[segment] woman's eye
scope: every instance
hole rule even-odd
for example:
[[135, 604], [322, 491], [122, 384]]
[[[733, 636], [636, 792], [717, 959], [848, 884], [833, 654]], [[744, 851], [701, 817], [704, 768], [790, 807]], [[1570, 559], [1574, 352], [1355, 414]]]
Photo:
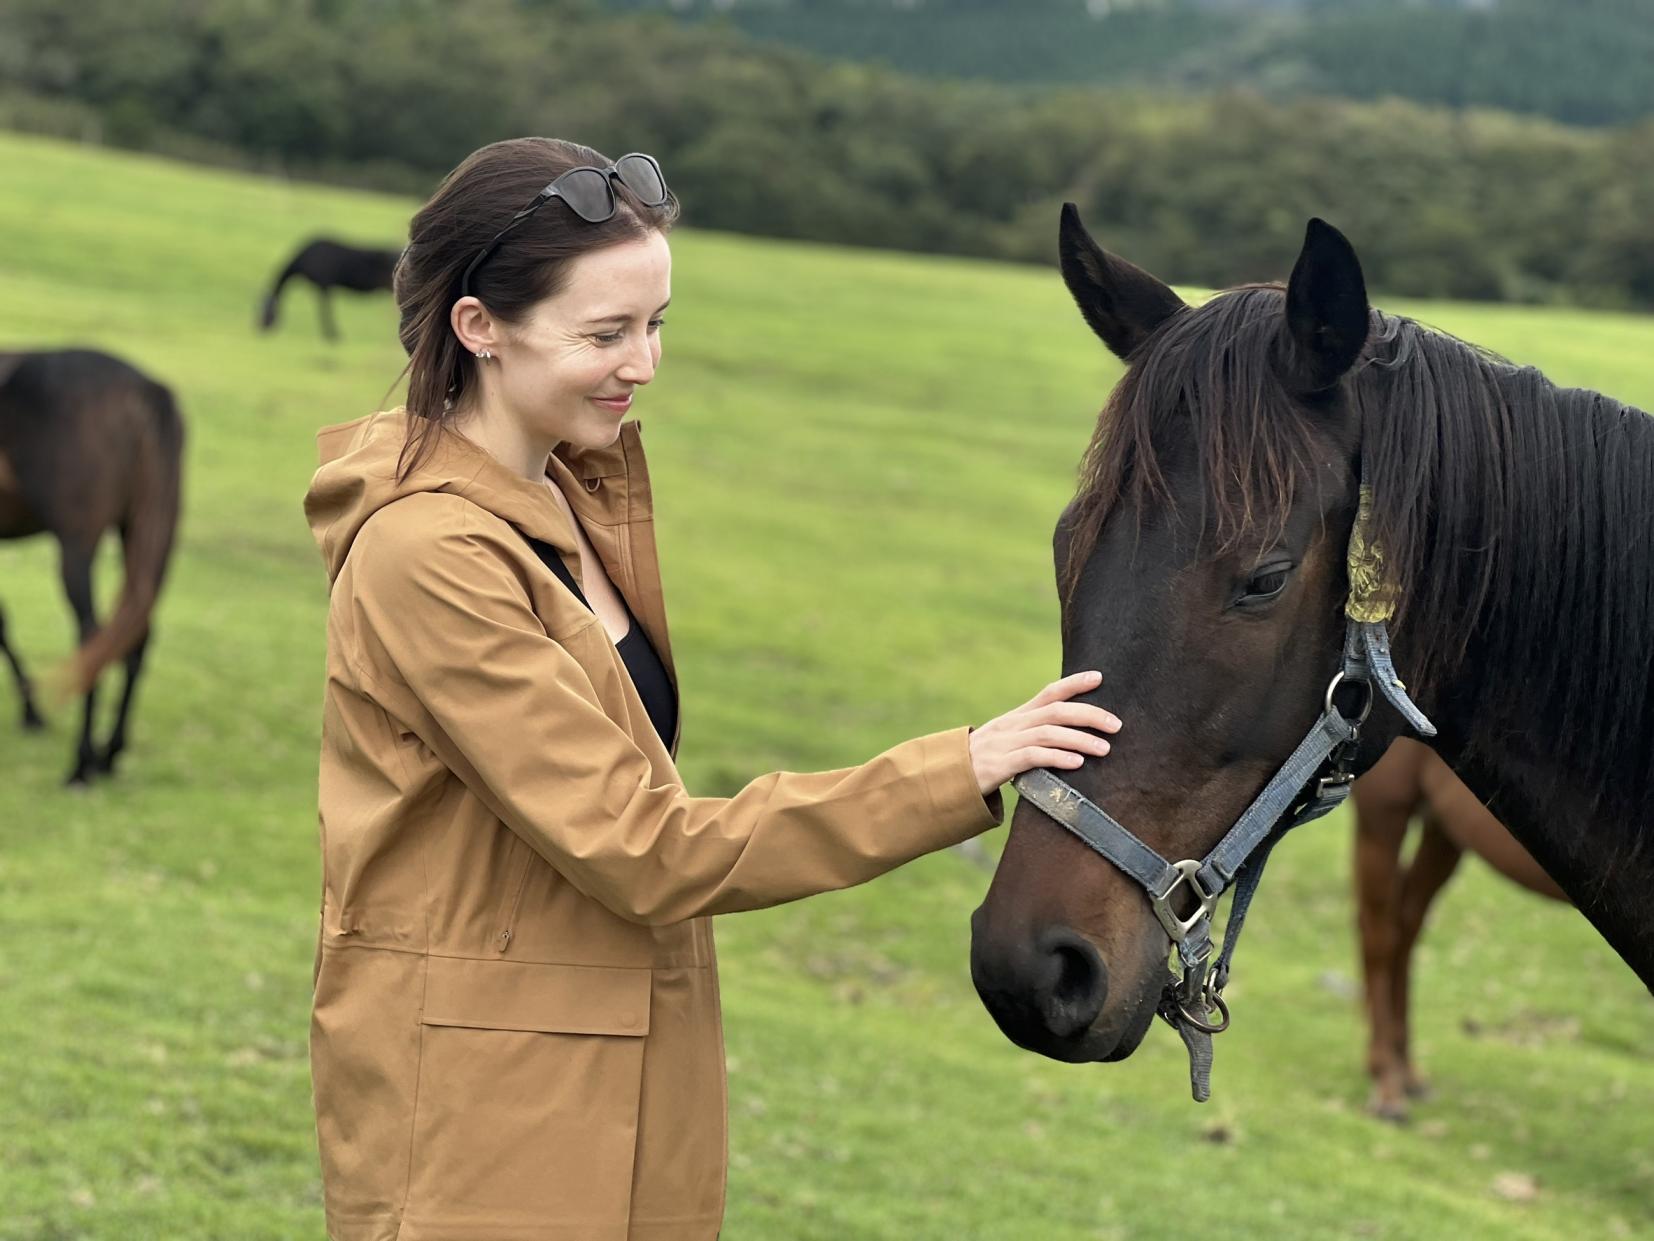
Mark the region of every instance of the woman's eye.
[[649, 327], [650, 331], [658, 331], [664, 326], [665, 320], [663, 319], [650, 320]]
[[623, 339], [624, 333], [622, 332], [597, 334], [594, 339], [603, 344], [613, 344], [618, 342]]
[[1256, 574], [1248, 580], [1243, 598], [1246, 601], [1259, 602], [1276, 597], [1284, 590], [1290, 571], [1288, 567], [1277, 567]]

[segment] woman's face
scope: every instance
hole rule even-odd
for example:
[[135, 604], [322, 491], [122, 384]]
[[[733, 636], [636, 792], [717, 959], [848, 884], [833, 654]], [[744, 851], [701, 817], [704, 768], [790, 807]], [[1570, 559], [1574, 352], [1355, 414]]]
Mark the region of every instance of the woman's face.
[[664, 234], [651, 230], [646, 236], [585, 254], [572, 261], [562, 291], [535, 304], [520, 322], [501, 325], [503, 338], [490, 367], [500, 402], [531, 437], [588, 449], [611, 445], [632, 405], [634, 390], [650, 382], [660, 361], [662, 315], [670, 299], [670, 251]]

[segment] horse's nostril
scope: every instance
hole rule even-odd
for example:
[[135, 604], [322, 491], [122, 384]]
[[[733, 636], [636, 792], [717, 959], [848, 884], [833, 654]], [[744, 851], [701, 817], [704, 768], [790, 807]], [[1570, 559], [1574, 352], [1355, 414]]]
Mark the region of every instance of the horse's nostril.
[[1042, 939], [1041, 948], [1055, 958], [1056, 968], [1053, 983], [1042, 1007], [1045, 1022], [1051, 1033], [1060, 1037], [1069, 1037], [1087, 1029], [1098, 1017], [1106, 1000], [1108, 987], [1107, 970], [1099, 952], [1090, 941], [1069, 929], [1049, 931]]
[[1091, 996], [1094, 989], [1097, 972], [1093, 963], [1083, 952], [1071, 947], [1063, 947], [1055, 951], [1059, 961], [1059, 973], [1053, 996], [1061, 1004], [1082, 1003]]

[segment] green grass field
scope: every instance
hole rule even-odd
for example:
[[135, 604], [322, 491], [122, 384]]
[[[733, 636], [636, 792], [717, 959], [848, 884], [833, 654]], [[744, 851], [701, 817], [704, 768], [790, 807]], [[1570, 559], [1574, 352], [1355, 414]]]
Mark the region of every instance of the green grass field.
[[[63, 791], [73, 715], [59, 708], [46, 735], [15, 732], [15, 695], [0, 679], [0, 1239], [319, 1238], [323, 1235], [305, 1052], [318, 882], [314, 805], [326, 583], [298, 505], [313, 467], [313, 429], [375, 409], [402, 364], [387, 297], [342, 304], [343, 346], [321, 343], [307, 289], [295, 289], [277, 335], [253, 332], [254, 306], [284, 253], [313, 231], [393, 243], [414, 204], [0, 135], [0, 340], [10, 345], [92, 344], [122, 354], [175, 386], [190, 424], [185, 518], [124, 774], [84, 795]], [[1213, 1103], [1190, 1104], [1180, 1043], [1162, 1026], [1127, 1064], [1067, 1067], [1022, 1054], [1002, 1038], [970, 990], [966, 926], [988, 874], [954, 853], [931, 857], [862, 889], [720, 922], [733, 1122], [727, 1241], [1221, 1237], [1576, 1238], [1654, 1236], [1654, 1003], [1579, 917], [1516, 892], [1471, 863], [1443, 899], [1419, 954], [1416, 1042], [1437, 1091], [1405, 1129], [1368, 1119], [1348, 877], [1349, 825], [1342, 815], [1307, 829], [1277, 852], [1231, 992], [1237, 1026], [1220, 1040]], [[681, 231], [663, 372], [638, 403], [656, 475], [666, 581], [684, 690], [683, 770], [693, 791], [724, 792], [769, 769], [845, 765], [911, 734], [986, 718], [1022, 701], [1055, 673], [1059, 656], [1047, 541], [1103, 395], [1117, 374], [1051, 272], [745, 240]], [[1654, 407], [1654, 319], [1433, 304], [1400, 308], [1576, 383]], [[25, 658], [42, 673], [71, 646], [51, 545], [0, 545], [0, 597]]]

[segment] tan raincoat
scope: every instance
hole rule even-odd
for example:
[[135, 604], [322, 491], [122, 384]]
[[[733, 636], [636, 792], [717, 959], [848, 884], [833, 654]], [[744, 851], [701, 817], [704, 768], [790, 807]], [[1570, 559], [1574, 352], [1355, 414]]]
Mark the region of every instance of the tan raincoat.
[[[581, 569], [573, 533], [550, 493], [449, 432], [435, 457], [400, 485], [394, 479], [407, 417], [397, 410], [322, 431], [322, 461], [304, 505], [332, 581], [320, 785], [324, 887], [310, 1046], [329, 1235], [339, 1241], [701, 1241], [719, 1233], [726, 1163], [725, 1076], [710, 914], [752, 909], [858, 883], [994, 825], [1001, 809], [978, 793], [964, 727], [903, 743], [861, 766], [822, 774], [767, 774], [728, 799], [688, 795], [603, 626], [537, 558], [523, 534], [554, 544], [577, 580]], [[557, 453], [549, 466], [613, 580], [670, 671], [671, 662], [639, 428], [630, 422], [610, 449]]]

